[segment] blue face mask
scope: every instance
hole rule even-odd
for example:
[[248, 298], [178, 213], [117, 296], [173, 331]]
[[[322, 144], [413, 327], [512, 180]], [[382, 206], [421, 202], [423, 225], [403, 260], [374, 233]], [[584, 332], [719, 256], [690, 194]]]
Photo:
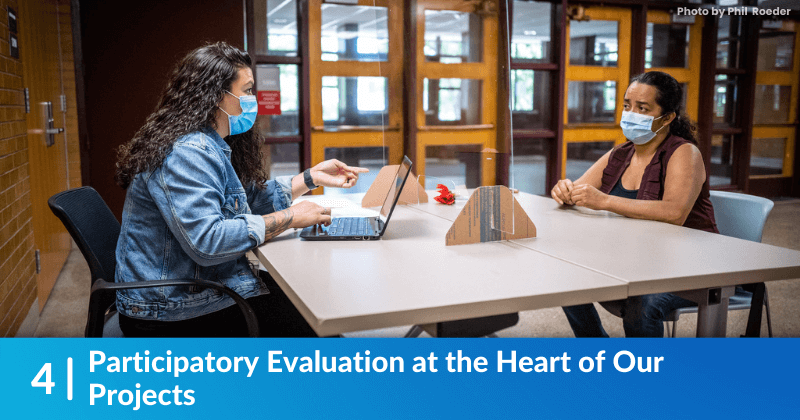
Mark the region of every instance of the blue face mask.
[[239, 99], [240, 105], [242, 109], [242, 113], [239, 115], [229, 115], [224, 109], [220, 108], [229, 118], [229, 134], [232, 135], [240, 134], [246, 132], [252, 128], [256, 119], [258, 106], [256, 98], [254, 95], [245, 95], [238, 97], [230, 92], [226, 91], [225, 92]]
[[623, 111], [620, 123], [624, 136], [629, 140], [636, 145], [642, 145], [647, 143], [653, 139], [656, 135], [665, 126], [663, 126], [654, 132], [651, 129], [653, 121], [654, 121], [663, 117], [663, 115], [657, 118], [628, 111]]

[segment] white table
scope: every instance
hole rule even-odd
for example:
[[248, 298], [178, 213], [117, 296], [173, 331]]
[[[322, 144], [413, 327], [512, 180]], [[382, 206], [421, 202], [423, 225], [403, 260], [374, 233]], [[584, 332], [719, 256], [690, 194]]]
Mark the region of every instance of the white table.
[[[413, 324], [423, 324], [536, 309], [617, 299], [649, 293], [691, 291], [696, 300], [699, 293], [720, 296], [719, 302], [701, 301], [698, 335], [724, 335], [728, 298], [735, 284], [800, 278], [800, 252], [656, 222], [630, 219], [612, 213], [558, 206], [554, 200], [522, 193], [515, 195], [537, 228], [537, 238], [501, 242], [445, 247], [445, 234], [467, 200], [458, 200], [455, 206], [444, 206], [433, 202], [397, 207], [383, 239], [379, 241], [332, 241], [316, 242], [299, 240], [299, 231], [287, 232], [258, 248], [257, 255], [315, 331], [321, 335]], [[362, 194], [354, 194], [351, 199], [360, 202]]]
[[[726, 330], [728, 297], [732, 296], [735, 285], [740, 284], [800, 278], [800, 252], [792, 250], [653, 221], [631, 219], [613, 213], [559, 205], [552, 199], [522, 193], [515, 196], [537, 227], [537, 238], [512, 241], [520, 245], [543, 254], [558, 258], [623, 281], [628, 285], [628, 296], [667, 292], [675, 292], [699, 304], [698, 323], [698, 336], [725, 336]], [[428, 204], [419, 204], [419, 208], [448, 220], [455, 220], [459, 209], [447, 206], [439, 206]]]

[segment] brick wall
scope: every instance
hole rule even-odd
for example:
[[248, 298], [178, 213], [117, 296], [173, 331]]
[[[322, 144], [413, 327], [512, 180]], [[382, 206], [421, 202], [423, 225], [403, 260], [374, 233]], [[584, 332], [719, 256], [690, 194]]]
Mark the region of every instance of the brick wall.
[[28, 142], [24, 106], [22, 67], [21, 61], [9, 56], [9, 37], [8, 22], [4, 15], [8, 5], [18, 12], [17, 0], [0, 0], [0, 78], [0, 337], [14, 336], [36, 297], [36, 283], [34, 257], [34, 242], [32, 226], [28, 155]]

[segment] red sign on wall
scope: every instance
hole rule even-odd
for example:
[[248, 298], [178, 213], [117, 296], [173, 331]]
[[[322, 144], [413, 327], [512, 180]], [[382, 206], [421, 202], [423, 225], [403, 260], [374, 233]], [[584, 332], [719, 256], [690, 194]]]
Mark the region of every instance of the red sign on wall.
[[280, 91], [257, 91], [258, 111], [258, 115], [281, 115], [280, 98]]

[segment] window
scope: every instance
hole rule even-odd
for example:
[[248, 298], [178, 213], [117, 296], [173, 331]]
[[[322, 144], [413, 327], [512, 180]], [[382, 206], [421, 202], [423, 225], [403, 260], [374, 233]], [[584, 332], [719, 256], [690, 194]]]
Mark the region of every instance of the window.
[[758, 62], [757, 67], [758, 71], [792, 71], [795, 32], [777, 32], [762, 30], [759, 37], [758, 56]]
[[788, 139], [784, 138], [753, 138], [751, 147], [750, 170], [750, 175], [782, 175], [783, 171], [786, 145]]
[[716, 77], [714, 99], [714, 116], [713, 121], [715, 125], [730, 126], [734, 126], [735, 122], [735, 114], [736, 92], [737, 81], [735, 76], [717, 75]]
[[740, 18], [735, 16], [726, 15], [719, 18], [718, 36], [717, 43], [717, 68], [737, 68], [740, 44], [739, 40], [740, 28]]
[[461, 79], [439, 79], [438, 82], [439, 89], [438, 90], [439, 99], [438, 114], [438, 120], [444, 122], [459, 121], [461, 118]]
[[339, 78], [333, 77], [322, 77], [322, 90], [321, 94], [322, 98], [323, 121], [339, 121], [339, 108], [338, 104], [339, 98]]
[[270, 180], [280, 176], [292, 176], [297, 175], [300, 171], [300, 143], [277, 143], [275, 144], [265, 144], [266, 152], [264, 166], [269, 168], [269, 172]]
[[280, 105], [280, 113], [276, 115], [257, 115], [256, 126], [262, 136], [271, 137], [299, 135], [299, 126], [298, 65], [288, 64], [290, 65], [256, 65], [256, 86], [259, 91], [275, 89], [267, 86], [276, 69], [279, 77]]
[[476, 188], [481, 185], [481, 173], [482, 145], [468, 144], [466, 145], [439, 145], [426, 147], [425, 174], [424, 180], [426, 189], [436, 189], [436, 184], [444, 182], [456, 187], [464, 185], [468, 188]]
[[511, 72], [512, 98], [512, 109], [515, 111], [533, 111], [533, 89], [534, 85], [533, 72], [532, 70], [514, 70]]
[[482, 58], [481, 53], [481, 46], [483, 41], [481, 17], [476, 14], [444, 10], [425, 10], [425, 17], [424, 54], [427, 62], [455, 63], [480, 62]]
[[388, 147], [330, 147], [324, 149], [324, 160], [337, 159], [349, 165], [363, 167], [369, 169], [369, 172], [360, 175], [358, 183], [353, 187], [348, 189], [334, 188], [326, 188], [325, 194], [338, 194], [363, 193], [367, 191], [377, 176], [381, 168], [387, 163], [388, 153]]
[[568, 86], [568, 123], [612, 123], [616, 122], [616, 81], [592, 82], [569, 81]]
[[326, 61], [353, 60], [351, 61], [387, 61], [388, 51], [388, 22], [387, 8], [383, 7], [338, 5], [325, 3], [322, 7], [321, 41], [322, 53], [321, 60]]
[[547, 195], [546, 182], [548, 169], [549, 165], [548, 158], [550, 154], [551, 139], [514, 139], [514, 148], [513, 165], [510, 170], [513, 181], [513, 187], [521, 191], [537, 195]]
[[297, 56], [298, 35], [297, 30], [297, 9], [296, 0], [267, 0], [266, 4], [257, 1], [253, 3], [255, 10], [255, 37], [254, 41], [256, 53], [266, 55], [291, 56]]
[[712, 142], [710, 162], [710, 167], [709, 184], [712, 186], [727, 185], [732, 185], [733, 161], [733, 136], [727, 135], [713, 135]]
[[481, 123], [481, 81], [472, 79], [423, 79], [423, 108], [425, 112], [427, 125], [476, 125]]
[[615, 142], [609, 141], [603, 141], [599, 142], [579, 142], [567, 143], [566, 178], [574, 181], [581, 177], [590, 167], [606, 153], [613, 148]]
[[616, 67], [618, 58], [618, 21], [591, 21], [570, 21], [570, 34], [569, 61], [571, 65]]
[[771, 85], [756, 85], [755, 90], [754, 113], [754, 124], [783, 124], [789, 122], [789, 111], [791, 106], [790, 102], [791, 86]]
[[388, 124], [388, 93], [385, 77], [346, 77], [324, 76], [322, 80], [322, 103], [323, 119], [325, 126], [381, 126]]
[[661, 24], [647, 23], [647, 29], [645, 59], [645, 68], [684, 68], [688, 67], [689, 38], [689, 27], [685, 25], [675, 24]]
[[546, 71], [522, 70], [512, 70], [510, 74], [511, 82], [512, 116], [513, 129], [537, 129], [550, 127], [552, 123], [552, 107], [550, 102], [551, 94], [550, 73]]
[[551, 19], [553, 14], [554, 4], [542, 2], [515, 1], [513, 5], [513, 30], [510, 49], [511, 58], [516, 62], [548, 63], [552, 61], [551, 29]]

